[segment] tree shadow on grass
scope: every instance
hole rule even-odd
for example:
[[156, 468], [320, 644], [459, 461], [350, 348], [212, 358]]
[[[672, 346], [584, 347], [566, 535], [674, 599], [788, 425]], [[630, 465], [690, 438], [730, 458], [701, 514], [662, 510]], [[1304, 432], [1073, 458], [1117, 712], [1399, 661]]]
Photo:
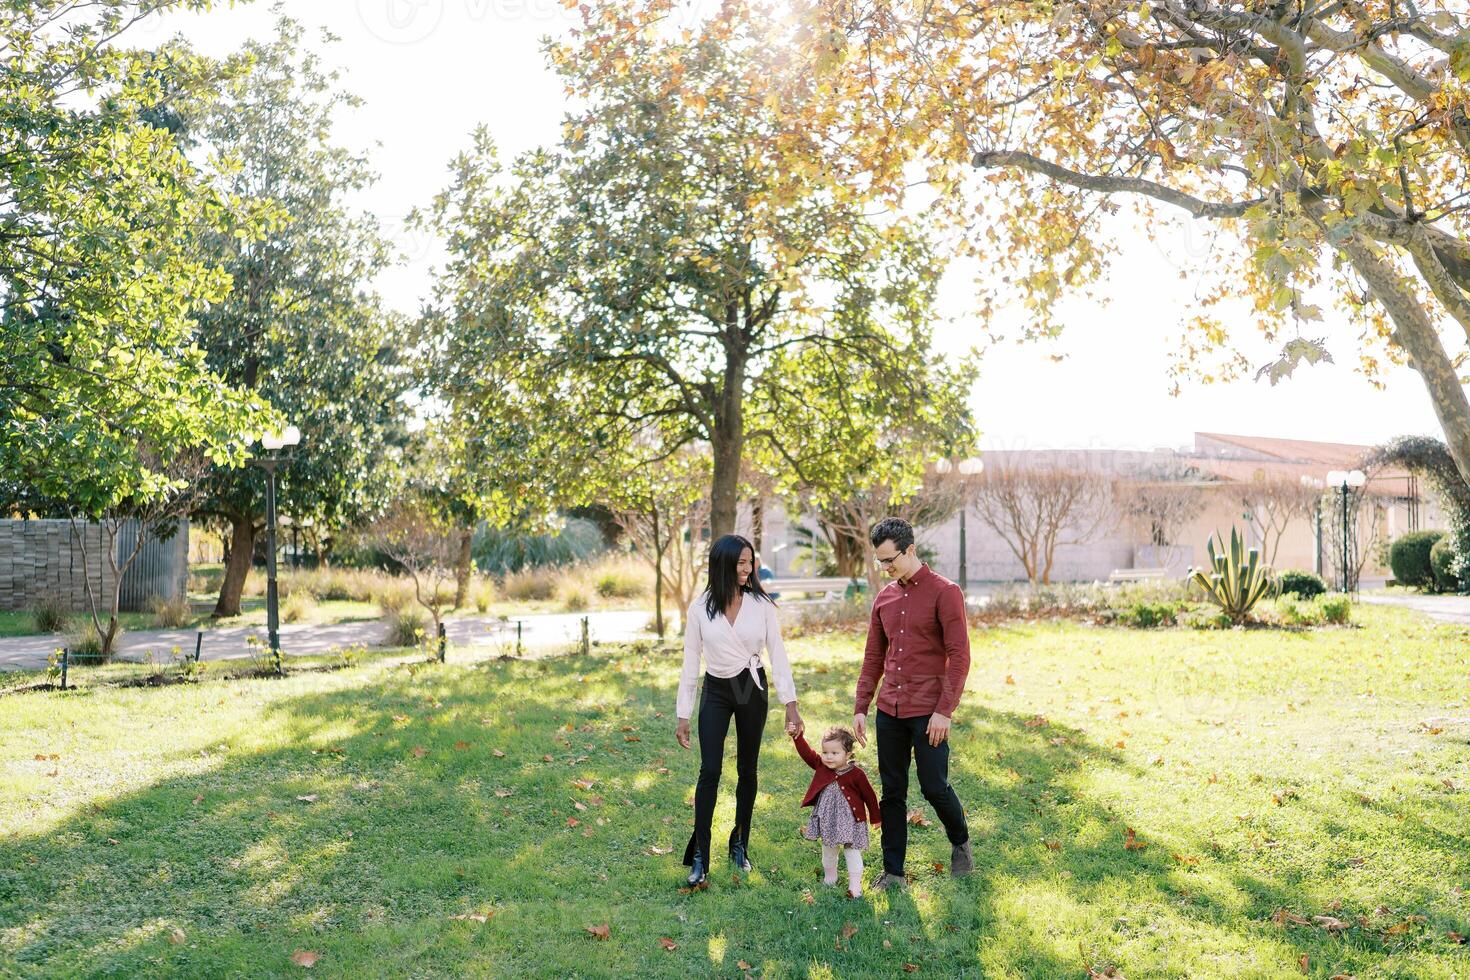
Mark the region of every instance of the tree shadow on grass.
[[[1129, 975], [1274, 975], [1307, 953], [1312, 963], [1370, 966], [1383, 953], [1310, 930], [1283, 931], [1262, 921], [1277, 907], [1308, 907], [1308, 887], [1258, 875], [1197, 839], [1170, 839], [1167, 828], [1136, 827], [1146, 850], [1123, 848], [1128, 814], [1082, 795], [1080, 774], [1100, 767], [1144, 776], [1121, 755], [1060, 726], [1032, 727], [1020, 715], [973, 706], [957, 735], [951, 778], [969, 811], [977, 869], [969, 880], [937, 875], [927, 862], [949, 859], [941, 827], [910, 828], [911, 892], [847, 901], [816, 883], [816, 847], [796, 836], [805, 816], [797, 805], [810, 773], [784, 742], [774, 711], [763, 753], [753, 852], [759, 869], [745, 878], [716, 863], [709, 891], [683, 895], [678, 860], [688, 829], [697, 756], [672, 746], [672, 683], [646, 655], [614, 654], [377, 672], [328, 690], [266, 704], [259, 727], [286, 732], [285, 748], [219, 754], [219, 765], [204, 774], [168, 779], [85, 808], [44, 837], [12, 838], [0, 843], [0, 951], [19, 974], [290, 975], [292, 950], [313, 949], [327, 975], [740, 976], [742, 960], [766, 975], [890, 975], [913, 963], [925, 974], [1058, 977], [1116, 963]], [[841, 700], [850, 677], [809, 673], [806, 689]], [[728, 765], [715, 822], [729, 826], [734, 765]], [[881, 864], [877, 832], [868, 855], [870, 881]], [[597, 942], [584, 927], [603, 923], [613, 938]], [[1204, 948], [1214, 959], [1196, 960], [1174, 944]], [[450, 915], [489, 913], [486, 924]]]

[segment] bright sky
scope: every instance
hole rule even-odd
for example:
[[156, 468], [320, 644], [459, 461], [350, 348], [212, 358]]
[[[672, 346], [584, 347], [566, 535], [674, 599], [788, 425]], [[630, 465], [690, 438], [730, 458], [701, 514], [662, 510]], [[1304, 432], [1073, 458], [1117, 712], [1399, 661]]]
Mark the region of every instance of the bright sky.
[[[1181, 221], [1154, 241], [1125, 227], [1107, 304], [1075, 301], [1066, 306], [1067, 332], [1057, 342], [1001, 345], [986, 352], [972, 401], [988, 449], [1087, 447], [1146, 448], [1188, 445], [1195, 430], [1371, 444], [1404, 432], [1442, 435], [1418, 375], [1403, 368], [1387, 375], [1381, 392], [1355, 372], [1354, 329], [1340, 324], [1319, 325], [1338, 363], [1302, 369], [1276, 389], [1261, 381], [1186, 388], [1178, 398], [1169, 396], [1168, 365], [1180, 324], [1192, 311], [1194, 284], [1181, 280], [1171, 255], [1188, 254], [1200, 241]], [[412, 313], [428, 293], [438, 244], [403, 230], [403, 217], [445, 186], [449, 159], [468, 144], [471, 129], [485, 123], [506, 157], [558, 137], [564, 94], [541, 56], [539, 38], [565, 30], [573, 21], [560, 0], [289, 0], [286, 11], [309, 27], [325, 27], [342, 40], [324, 50], [326, 62], [343, 68], [345, 85], [365, 100], [364, 107], [341, 120], [339, 140], [353, 148], [368, 148], [382, 178], [363, 202], [397, 238], [407, 261], [380, 279], [378, 286], [393, 306]], [[266, 3], [194, 14], [173, 14], [138, 31], [135, 44], [181, 32], [206, 53], [225, 54], [249, 36], [268, 37], [274, 19]], [[956, 352], [980, 341], [980, 332], [966, 312], [971, 270], [955, 269], [943, 289], [940, 348]], [[719, 0], [691, 0], [691, 17]], [[1276, 354], [1265, 346], [1251, 353], [1263, 364]]]

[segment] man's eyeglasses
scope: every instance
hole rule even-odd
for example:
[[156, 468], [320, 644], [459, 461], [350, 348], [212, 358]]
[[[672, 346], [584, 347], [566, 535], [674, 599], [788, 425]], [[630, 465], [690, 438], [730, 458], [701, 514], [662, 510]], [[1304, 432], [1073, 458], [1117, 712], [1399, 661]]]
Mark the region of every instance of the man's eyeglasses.
[[886, 558], [875, 556], [876, 562], [879, 566], [885, 568], [889, 567], [901, 557], [902, 557], [902, 553]]

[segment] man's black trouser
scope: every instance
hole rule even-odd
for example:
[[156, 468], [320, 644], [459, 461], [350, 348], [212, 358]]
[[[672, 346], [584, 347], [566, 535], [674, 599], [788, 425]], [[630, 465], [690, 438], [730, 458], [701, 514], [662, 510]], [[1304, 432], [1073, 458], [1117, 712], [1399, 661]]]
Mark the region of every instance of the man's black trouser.
[[930, 715], [898, 718], [878, 709], [876, 723], [877, 754], [882, 792], [880, 803], [884, 872], [898, 876], [903, 876], [907, 842], [907, 796], [910, 760], [914, 762], [922, 795], [934, 809], [953, 846], [968, 842], [969, 834], [962, 805], [948, 780], [949, 740], [932, 747], [926, 734]]

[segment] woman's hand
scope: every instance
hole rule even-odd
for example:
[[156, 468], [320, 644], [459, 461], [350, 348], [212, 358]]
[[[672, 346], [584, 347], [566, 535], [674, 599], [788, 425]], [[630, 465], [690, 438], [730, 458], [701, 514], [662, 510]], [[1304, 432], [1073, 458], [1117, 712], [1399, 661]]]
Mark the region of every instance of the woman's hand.
[[675, 734], [676, 741], [681, 745], [681, 747], [687, 750], [691, 748], [690, 725], [689, 719], [681, 718], [677, 722]]
[[786, 729], [788, 734], [794, 737], [804, 734], [804, 723], [799, 712], [797, 702], [793, 701], [786, 704]]

